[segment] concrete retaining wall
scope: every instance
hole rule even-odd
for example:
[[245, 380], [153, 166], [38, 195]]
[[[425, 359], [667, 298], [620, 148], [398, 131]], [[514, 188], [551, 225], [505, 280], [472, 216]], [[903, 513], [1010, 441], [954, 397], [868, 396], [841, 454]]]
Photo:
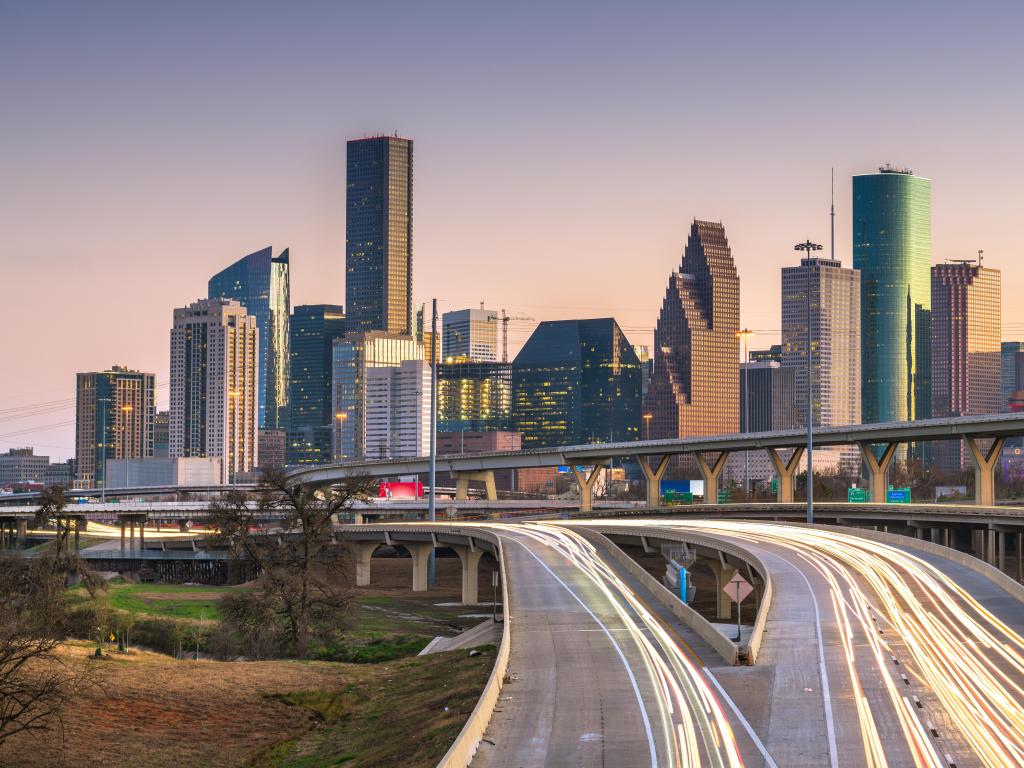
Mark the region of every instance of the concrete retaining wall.
[[[497, 537], [493, 537], [498, 549], [502, 587], [503, 609], [503, 625], [501, 641], [494, 667], [477, 704], [463, 728], [448, 751], [438, 764], [438, 768], [466, 768], [471, 761], [485, 732], [495, 708], [507, 671], [510, 653], [510, 625], [511, 621], [507, 582], [507, 572], [503, 548]], [[473, 535], [492, 538], [486, 534], [477, 532]]]
[[[667, 527], [653, 526], [645, 527], [642, 532], [632, 531], [627, 527], [601, 527], [599, 532], [606, 534], [642, 535], [650, 539], [682, 542], [722, 551], [748, 563], [761, 575], [764, 585], [758, 612], [746, 649], [746, 661], [749, 666], [755, 664], [761, 647], [773, 595], [773, 583], [768, 569], [757, 555], [733, 541], [720, 539], [711, 534], [696, 532], [686, 532]], [[728, 663], [737, 664], [739, 648], [699, 614], [684, 603], [674, 593], [645, 571], [616, 546], [613, 552], [618, 552], [660, 588], [660, 591], [650, 587], [658, 598], [679, 618], [713, 646]], [[736, 654], [731, 662], [722, 652], [726, 646], [718, 647], [703, 634], [708, 631], [713, 632], [735, 650]], [[686, 609], [686, 614], [678, 613], [675, 606]], [[691, 614], [694, 618], [692, 625], [688, 618]], [[573, 530], [586, 530], [581, 526]]]
[[581, 526], [572, 529], [593, 543], [604, 547], [619, 564], [651, 591], [654, 597], [709, 644], [728, 665], [737, 665], [739, 656], [739, 647], [718, 630], [706, 619], [689, 606], [683, 602], [658, 580], [652, 576], [612, 541], [602, 534]]

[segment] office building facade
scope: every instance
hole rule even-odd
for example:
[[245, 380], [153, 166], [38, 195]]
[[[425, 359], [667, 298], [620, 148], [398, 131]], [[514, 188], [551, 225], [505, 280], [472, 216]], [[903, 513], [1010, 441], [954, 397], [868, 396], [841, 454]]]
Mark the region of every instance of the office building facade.
[[522, 433], [522, 448], [529, 448], [639, 439], [642, 376], [640, 362], [614, 318], [584, 320], [547, 321], [540, 323], [514, 360], [512, 366], [513, 419], [517, 430]]
[[208, 299], [224, 298], [238, 301], [255, 320], [259, 333], [258, 373], [259, 377], [259, 426], [272, 429], [283, 429], [287, 422], [289, 370], [290, 278], [289, 252], [287, 248], [274, 258], [272, 248], [267, 247], [241, 259], [212, 277], [208, 285]]
[[740, 364], [740, 395], [741, 399], [740, 432], [760, 432], [789, 429], [799, 426], [799, 413], [796, 403], [796, 385], [795, 370], [773, 361]]
[[499, 315], [496, 311], [481, 309], [467, 309], [444, 313], [442, 317], [442, 338], [443, 360], [452, 362], [465, 361], [497, 362], [498, 358]]
[[853, 176], [853, 266], [861, 273], [861, 415], [864, 423], [903, 421], [928, 417], [931, 409], [930, 371], [931, 253], [931, 182], [910, 172], [885, 166], [878, 173]]
[[808, 395], [807, 351], [808, 347], [808, 322], [810, 322], [810, 343], [813, 351], [810, 387], [813, 421], [816, 426], [835, 426], [859, 424], [861, 420], [861, 391], [860, 273], [853, 269], [843, 268], [839, 260], [820, 258], [804, 258], [799, 266], [782, 268], [782, 364], [794, 371], [796, 411], [801, 424], [806, 424]]
[[1018, 341], [1003, 342], [1001, 343], [1000, 358], [1000, 410], [1004, 412], [1010, 412], [1010, 400], [1014, 393], [1024, 389], [1024, 342]]
[[49, 457], [36, 455], [32, 447], [11, 449], [6, 453], [0, 455], [0, 486], [40, 485], [44, 484], [47, 471], [50, 465]]
[[512, 429], [512, 367], [511, 363], [489, 362], [445, 362], [437, 365], [437, 382], [438, 432], [484, 432], [507, 431]]
[[339, 462], [361, 460], [370, 456], [367, 438], [367, 385], [367, 370], [378, 367], [397, 367], [406, 361], [424, 359], [423, 346], [414, 337], [372, 331], [351, 333], [334, 342], [332, 350], [332, 448], [333, 460]]
[[346, 225], [346, 271], [345, 298], [348, 331], [353, 332], [379, 331], [410, 336], [414, 331], [412, 312], [413, 141], [386, 135], [347, 142]]
[[249, 473], [258, 462], [259, 331], [257, 321], [238, 301], [217, 298], [200, 300], [184, 308], [175, 309], [171, 340], [169, 443], [169, 458], [187, 457], [220, 458], [221, 483], [231, 483], [239, 473]]
[[642, 411], [651, 414], [650, 435], [653, 439], [736, 433], [739, 428], [739, 331], [740, 288], [738, 276], [723, 226], [719, 223], [695, 220], [692, 225], [679, 270], [671, 274], [655, 331], [653, 373]]
[[[1001, 276], [999, 271], [968, 262], [937, 264], [931, 268], [931, 377], [932, 397], [931, 412], [934, 417], [966, 416], [999, 413], [1002, 409], [1001, 386]], [[933, 462], [943, 471], [957, 471], [971, 463], [961, 441], [937, 441], [933, 447]]]
[[366, 369], [365, 423], [366, 459], [414, 458], [429, 455], [431, 373], [429, 363], [420, 359], [403, 361], [397, 366], [370, 367]]
[[106, 371], [78, 373], [76, 383], [76, 472], [75, 485], [80, 488], [101, 488], [105, 483], [105, 461], [119, 459], [139, 459], [153, 456], [155, 406], [155, 374], [136, 371], [120, 366], [114, 366]]
[[294, 308], [290, 325], [290, 374], [288, 442], [286, 454], [287, 465], [330, 463], [332, 454], [333, 419], [332, 402], [332, 353], [334, 341], [344, 338], [346, 330], [346, 320], [342, 306], [334, 305], [301, 305]]

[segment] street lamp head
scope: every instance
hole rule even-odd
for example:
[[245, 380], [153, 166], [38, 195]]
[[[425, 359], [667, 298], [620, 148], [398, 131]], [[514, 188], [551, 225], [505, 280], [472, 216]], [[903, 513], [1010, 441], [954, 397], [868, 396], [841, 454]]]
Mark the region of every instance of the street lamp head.
[[336, 419], [341, 420], [345, 420], [343, 419], [347, 418], [348, 413], [338, 411], [335, 415]]
[[809, 240], [794, 245], [794, 250], [810, 252], [822, 250], [823, 246], [812, 242]]

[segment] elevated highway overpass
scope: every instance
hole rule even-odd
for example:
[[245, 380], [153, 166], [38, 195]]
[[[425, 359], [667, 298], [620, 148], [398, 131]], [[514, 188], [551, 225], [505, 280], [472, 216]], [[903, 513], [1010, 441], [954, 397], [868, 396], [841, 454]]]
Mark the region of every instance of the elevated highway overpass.
[[[497, 668], [475, 714], [443, 765], [506, 766], [578, 765], [863, 766], [1017, 766], [1024, 757], [1024, 638], [1024, 589], [987, 565], [934, 544], [881, 532], [751, 521], [671, 519], [507, 524], [379, 524], [345, 528], [363, 550], [383, 543], [418, 548], [419, 569], [433, 546], [492, 547], [503, 567], [506, 625]], [[685, 615], [681, 603], [620, 551], [615, 542], [655, 549], [662, 543], [686, 544], [719, 568], [718, 583], [738, 570], [755, 583], [757, 614], [738, 645], [707, 619]]]
[[[437, 458], [437, 470], [451, 474], [457, 479], [457, 499], [467, 499], [470, 480], [484, 481], [489, 498], [495, 499], [494, 470], [558, 466], [568, 466], [580, 488], [580, 511], [591, 511], [598, 468], [615, 459], [635, 458], [647, 479], [647, 507], [658, 507], [660, 484], [672, 456], [693, 455], [703, 477], [706, 499], [717, 499], [718, 482], [727, 457], [734, 451], [767, 450], [779, 477], [778, 502], [793, 502], [793, 483], [806, 440], [806, 430], [787, 430], [706, 437], [581, 445], [502, 452], [444, 455]], [[995, 468], [1006, 437], [1024, 435], [1024, 413], [991, 415], [816, 428], [812, 433], [815, 446], [858, 445], [869, 475], [870, 500], [876, 504], [886, 501], [886, 477], [897, 447], [902, 443], [939, 440], [963, 440], [975, 466], [976, 505], [991, 506], [995, 504]], [[388, 477], [427, 474], [430, 460], [425, 458], [354, 462], [299, 469], [290, 474], [291, 482], [326, 487], [359, 477]]]

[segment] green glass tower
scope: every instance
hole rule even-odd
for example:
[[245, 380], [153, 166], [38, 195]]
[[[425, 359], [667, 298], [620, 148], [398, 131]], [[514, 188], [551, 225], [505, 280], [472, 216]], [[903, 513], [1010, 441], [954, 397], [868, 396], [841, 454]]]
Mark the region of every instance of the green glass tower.
[[853, 266], [861, 272], [862, 419], [864, 423], [912, 420], [929, 417], [931, 407], [930, 367], [931, 259], [931, 181], [906, 170], [885, 166], [876, 173], [853, 176]]

